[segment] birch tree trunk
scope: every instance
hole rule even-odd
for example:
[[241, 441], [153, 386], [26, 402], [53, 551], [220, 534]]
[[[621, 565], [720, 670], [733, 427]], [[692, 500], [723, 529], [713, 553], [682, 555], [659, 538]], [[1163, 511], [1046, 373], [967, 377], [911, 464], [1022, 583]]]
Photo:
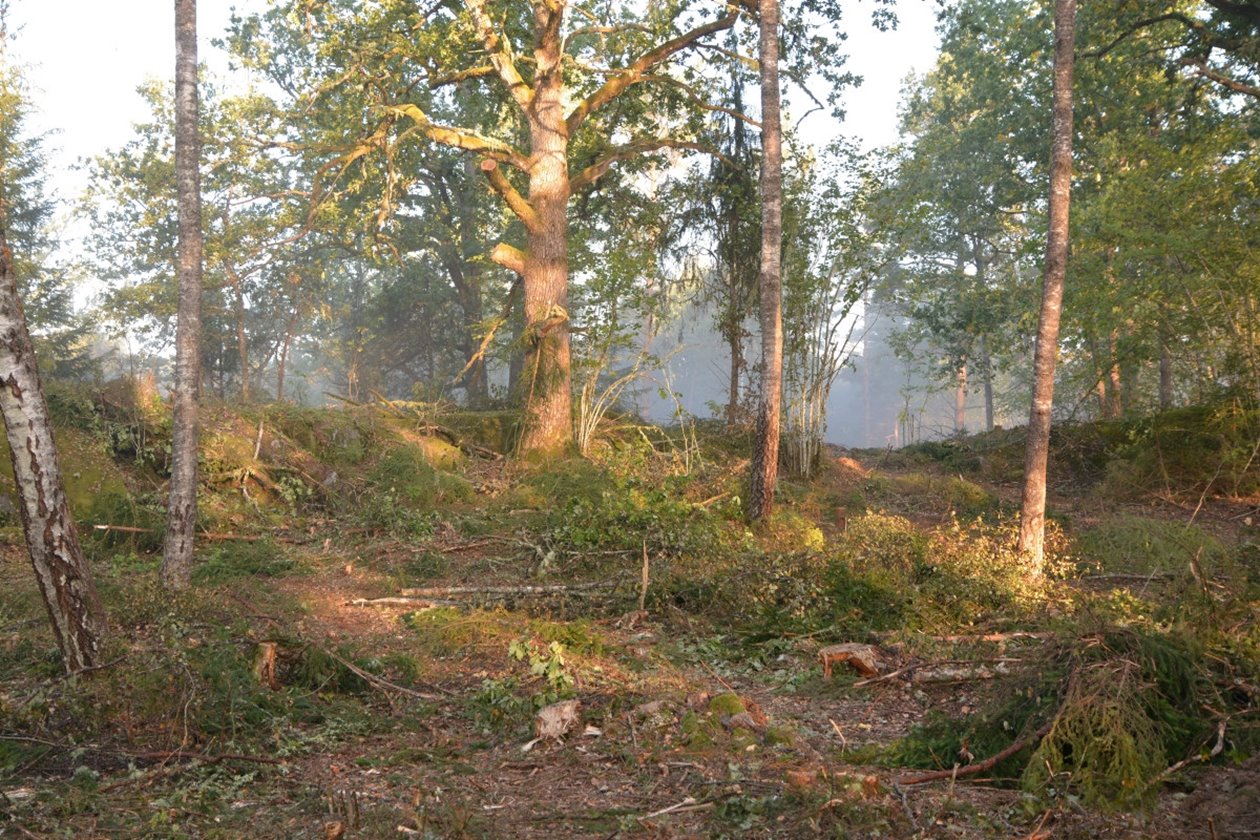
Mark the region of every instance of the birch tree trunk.
[[0, 229], [0, 411], [3, 415], [13, 469], [20, 498], [20, 512], [30, 558], [67, 673], [76, 673], [97, 664], [105, 628], [105, 617], [79, 544], [77, 532], [67, 504], [50, 421], [12, 265], [12, 257], [3, 233]]
[[778, 27], [779, 19], [778, 0], [760, 0], [760, 75], [762, 106], [762, 243], [760, 281], [760, 325], [762, 348], [762, 370], [761, 393], [752, 461], [748, 513], [753, 521], [768, 518], [773, 508], [778, 466], [782, 380], [782, 352], [783, 348], [781, 274], [782, 220], [782, 170]]
[[200, 381], [200, 301], [202, 289], [202, 240], [199, 177], [200, 142], [198, 124], [196, 22], [196, 0], [175, 0], [176, 38], [175, 150], [178, 222], [177, 272], [179, 295], [176, 342], [176, 381], [173, 395], [172, 464], [167, 528], [161, 577], [165, 585], [174, 589], [186, 588], [190, 582], [197, 512], [198, 396]]
[[1074, 57], [1076, 0], [1055, 0], [1054, 16], [1055, 26], [1052, 146], [1050, 179], [1049, 226], [1044, 274], [1043, 293], [1034, 358], [1034, 383], [1027, 437], [1024, 480], [1018, 548], [1035, 574], [1040, 574], [1044, 565], [1044, 535], [1048, 454], [1052, 415], [1054, 379], [1068, 249], [1069, 217], [1072, 159], [1073, 103], [1072, 84]]

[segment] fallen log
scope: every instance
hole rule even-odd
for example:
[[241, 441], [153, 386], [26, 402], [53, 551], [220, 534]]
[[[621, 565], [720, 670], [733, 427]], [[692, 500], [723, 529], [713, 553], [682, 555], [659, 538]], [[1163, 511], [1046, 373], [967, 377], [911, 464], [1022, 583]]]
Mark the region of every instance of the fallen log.
[[401, 595], [411, 597], [438, 597], [461, 595], [514, 595], [529, 596], [559, 594], [569, 594], [589, 591], [613, 586], [613, 581], [598, 581], [589, 583], [565, 585], [475, 585], [440, 587], [406, 588], [400, 590]]
[[1014, 672], [1010, 665], [1020, 663], [1024, 660], [1012, 659], [1002, 659], [985, 662], [967, 662], [941, 663], [913, 670], [908, 681], [914, 684], [930, 684], [966, 682], [1009, 676]]
[[452, 605], [452, 601], [436, 601], [432, 599], [413, 597], [400, 597], [396, 596], [371, 599], [359, 598], [346, 602], [348, 606], [372, 607], [379, 606], [405, 606], [421, 609]]
[[[1042, 641], [1053, 638], [1055, 634], [1048, 632], [1015, 631], [978, 634], [935, 635], [917, 634], [912, 639], [920, 639], [946, 643], [978, 643], [982, 642], [997, 643], [1021, 639], [1033, 639]], [[895, 630], [886, 632], [875, 632], [870, 635], [881, 641], [895, 640], [898, 634]]]
[[[196, 535], [198, 539], [209, 541], [232, 541], [255, 542], [265, 539], [290, 544], [302, 544], [299, 540], [290, 537], [270, 535], [266, 536], [239, 534], [227, 532], [201, 532]], [[99, 524], [92, 526], [96, 531], [141, 534], [151, 534], [158, 533], [157, 529], [108, 524]]]

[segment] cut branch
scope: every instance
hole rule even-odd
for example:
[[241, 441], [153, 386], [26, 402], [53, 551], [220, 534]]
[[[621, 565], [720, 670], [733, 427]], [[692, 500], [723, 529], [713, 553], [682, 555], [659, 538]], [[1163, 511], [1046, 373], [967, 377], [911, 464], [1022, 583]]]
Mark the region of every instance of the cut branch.
[[519, 193], [499, 168], [495, 159], [487, 158], [481, 162], [480, 167], [485, 174], [491, 187], [507, 204], [512, 211], [521, 221], [529, 231], [534, 232], [540, 229], [539, 217], [533, 207], [527, 199]]
[[517, 274], [519, 284], [519, 278], [524, 275], [524, 255], [519, 249], [506, 243], [497, 243], [490, 254], [490, 259], [497, 264]]

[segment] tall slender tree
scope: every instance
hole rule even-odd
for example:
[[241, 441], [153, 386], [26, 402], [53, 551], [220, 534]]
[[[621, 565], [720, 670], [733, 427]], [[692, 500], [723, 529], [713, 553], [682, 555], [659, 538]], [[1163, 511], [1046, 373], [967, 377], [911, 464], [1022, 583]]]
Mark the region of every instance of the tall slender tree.
[[751, 473], [748, 511], [751, 519], [766, 519], [772, 511], [778, 470], [783, 348], [781, 273], [782, 223], [782, 150], [779, 73], [779, 0], [760, 0], [759, 52], [762, 113], [762, 160], [761, 181], [762, 203], [762, 245], [760, 279], [760, 326], [762, 349], [762, 380]]
[[1024, 481], [1018, 549], [1039, 574], [1044, 563], [1044, 535], [1048, 455], [1053, 403], [1054, 381], [1068, 250], [1069, 216], [1072, 166], [1073, 94], [1076, 0], [1055, 0], [1055, 16], [1052, 145], [1050, 179], [1049, 222], [1040, 317], [1034, 357], [1034, 383], [1027, 437]]
[[[41, 238], [41, 230], [52, 208], [41, 192], [42, 161], [36, 140], [23, 136], [25, 104], [20, 77], [5, 64], [4, 6], [0, 3], [0, 413], [3, 417], [29, 555], [66, 671], [74, 674], [97, 663], [105, 628], [104, 614], [82, 553], [65, 494], [49, 416], [18, 286], [15, 259], [6, 234], [14, 229], [16, 243], [26, 251]], [[28, 267], [35, 264], [28, 253], [18, 264]]]
[[161, 576], [166, 586], [177, 589], [188, 587], [192, 569], [197, 506], [198, 393], [200, 382], [200, 306], [202, 287], [202, 241], [199, 166], [200, 148], [198, 122], [196, 21], [196, 0], [175, 0], [176, 36], [176, 139], [175, 148], [178, 215], [177, 275], [179, 288], [176, 347], [176, 380], [173, 400], [172, 465], [167, 527]]

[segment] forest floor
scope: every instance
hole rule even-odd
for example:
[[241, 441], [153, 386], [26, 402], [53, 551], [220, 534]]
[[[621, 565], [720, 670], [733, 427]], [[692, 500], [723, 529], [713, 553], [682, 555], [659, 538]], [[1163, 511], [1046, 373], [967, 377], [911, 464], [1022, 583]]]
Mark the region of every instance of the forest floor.
[[[313, 462], [286, 461], [305, 478], [288, 484], [276, 462], [251, 494], [236, 465], [214, 494], [248, 496], [248, 504], [220, 509], [193, 592], [173, 597], [157, 589], [152, 544], [117, 539], [92, 548], [114, 635], [108, 660], [94, 674], [62, 679], [17, 530], [6, 530], [0, 568], [0, 837], [511, 838], [662, 837], [1021, 837], [1244, 838], [1260, 827], [1260, 765], [1239, 734], [1257, 711], [1252, 672], [1229, 670], [1235, 704], [1202, 721], [1182, 768], [1144, 766], [1150, 791], [1119, 806], [1091, 798], [1062, 771], [1034, 791], [1015, 758], [973, 774], [969, 769], [1040, 722], [985, 718], [1021, 699], [1043, 703], [1027, 672], [1054, 668], [1057, 647], [1105, 646], [1102, 619], [1130, 628], [1200, 586], [1214, 617], [1229, 614], [1231, 638], [1252, 637], [1258, 613], [1253, 589], [1223, 594], [1239, 577], [1201, 571], [1209, 551], [1237, 560], [1244, 582], [1256, 580], [1257, 496], [1237, 491], [1105, 501], [1080, 473], [1065, 469], [1052, 497], [1053, 516], [1080, 560], [1036, 593], [970, 592], [973, 581], [952, 578], [952, 544], [990, 539], [967, 522], [1008, 522], [1016, 486], [994, 448], [963, 479], [952, 453], [829, 452], [814, 479], [785, 482], [782, 518], [755, 533], [739, 522], [737, 495], [743, 464], [734, 447], [674, 483], [656, 480], [680, 462], [609, 451], [599, 470], [580, 460], [543, 468], [438, 451], [405, 431], [336, 480], [356, 485], [352, 504], [338, 506], [318, 496], [333, 483]], [[870, 682], [841, 662], [825, 677], [818, 650], [842, 642], [870, 643], [885, 661]], [[911, 543], [919, 550], [915, 593], [878, 589], [880, 565], [896, 566]], [[560, 737], [536, 737], [536, 712], [566, 699], [579, 701], [577, 717]], [[1129, 565], [1135, 526], [1137, 554], [1187, 551], [1164, 566]], [[422, 453], [424, 465], [388, 460], [405, 444]], [[238, 430], [254, 453], [280, 445]], [[913, 780], [935, 767], [955, 773], [927, 783]], [[405, 491], [418, 474], [433, 492]], [[985, 564], [1006, 556], [986, 542]], [[1183, 540], [1171, 549], [1158, 540], [1168, 532]], [[1018, 589], [1022, 572], [999, 582]], [[835, 572], [837, 551], [851, 571]]]

